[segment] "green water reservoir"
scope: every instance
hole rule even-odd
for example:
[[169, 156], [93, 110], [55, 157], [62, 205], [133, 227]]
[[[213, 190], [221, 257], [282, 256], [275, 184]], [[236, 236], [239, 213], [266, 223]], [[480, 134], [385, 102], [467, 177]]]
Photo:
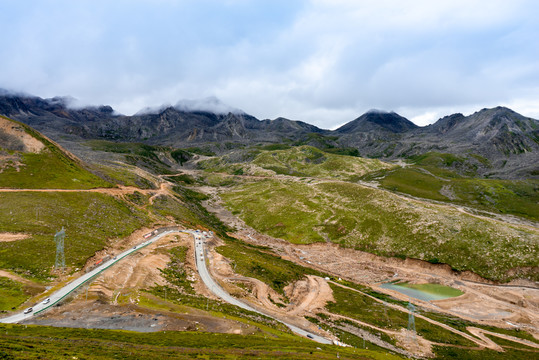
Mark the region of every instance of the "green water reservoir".
[[440, 300], [459, 296], [463, 294], [463, 292], [457, 289], [439, 284], [410, 284], [405, 282], [396, 283], [392, 282], [380, 284], [381, 289], [382, 288], [395, 290], [410, 297], [425, 301]]

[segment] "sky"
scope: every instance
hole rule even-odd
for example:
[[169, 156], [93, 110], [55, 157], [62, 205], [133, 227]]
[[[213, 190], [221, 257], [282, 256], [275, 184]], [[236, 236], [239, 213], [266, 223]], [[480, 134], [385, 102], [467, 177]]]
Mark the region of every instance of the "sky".
[[283, 117], [307, 122], [326, 129], [333, 129], [372, 109], [397, 112], [421, 126], [432, 123], [443, 116], [458, 112], [467, 115], [486, 107], [506, 106], [526, 116], [539, 118], [539, 1], [409, 0], [286, 0], [114, 0], [0, 0], [0, 88], [43, 97], [73, 96], [79, 105], [111, 105], [116, 111], [128, 115], [167, 104], [204, 104], [207, 98], [208, 107], [218, 104], [218, 109], [237, 108], [260, 119]]

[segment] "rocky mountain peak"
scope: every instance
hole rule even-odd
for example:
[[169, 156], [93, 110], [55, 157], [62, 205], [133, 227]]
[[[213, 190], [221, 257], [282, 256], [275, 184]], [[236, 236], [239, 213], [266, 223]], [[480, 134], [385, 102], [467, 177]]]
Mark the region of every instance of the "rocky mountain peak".
[[382, 131], [394, 133], [402, 133], [419, 127], [407, 119], [394, 112], [386, 112], [378, 110], [370, 110], [358, 118], [342, 126], [335, 131], [341, 133], [371, 132], [372, 131]]

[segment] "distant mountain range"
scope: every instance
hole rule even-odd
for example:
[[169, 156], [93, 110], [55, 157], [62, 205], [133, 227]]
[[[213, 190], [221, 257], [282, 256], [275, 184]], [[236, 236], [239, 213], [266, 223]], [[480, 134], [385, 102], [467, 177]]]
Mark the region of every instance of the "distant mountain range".
[[321, 129], [308, 123], [281, 118], [270, 120], [261, 120], [240, 111], [217, 113], [205, 111], [188, 111], [185, 106], [171, 106], [152, 111], [141, 112], [132, 116], [117, 115], [110, 106], [89, 107], [77, 109], [68, 107], [69, 98], [42, 99], [38, 97], [4, 93], [0, 93], [0, 114], [19, 120], [55, 139], [68, 137], [72, 139], [102, 139], [126, 142], [139, 142], [183, 148], [212, 144], [234, 143], [247, 145], [277, 143], [306, 143], [321, 147], [337, 147], [357, 149], [361, 156], [389, 159], [404, 158], [429, 152], [449, 153], [467, 157], [480, 175], [511, 178], [539, 177], [539, 121], [519, 114], [507, 108], [501, 107], [481, 110], [469, 116], [454, 114], [442, 118], [432, 125], [419, 127], [407, 119], [393, 112], [370, 111], [333, 131]]

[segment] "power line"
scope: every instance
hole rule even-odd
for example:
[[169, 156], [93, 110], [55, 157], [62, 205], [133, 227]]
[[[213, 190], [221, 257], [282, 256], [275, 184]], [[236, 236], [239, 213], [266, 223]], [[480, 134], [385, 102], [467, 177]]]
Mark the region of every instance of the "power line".
[[54, 239], [56, 243], [56, 252], [55, 269], [57, 270], [61, 270], [61, 271], [65, 270], [65, 254], [64, 249], [65, 231], [63, 226], [60, 231], [55, 234]]
[[410, 302], [409, 302], [407, 307], [409, 311], [409, 315], [408, 328], [407, 336], [411, 337], [410, 340], [415, 341], [416, 341], [416, 335], [415, 318], [414, 314], [415, 310], [415, 306]]

